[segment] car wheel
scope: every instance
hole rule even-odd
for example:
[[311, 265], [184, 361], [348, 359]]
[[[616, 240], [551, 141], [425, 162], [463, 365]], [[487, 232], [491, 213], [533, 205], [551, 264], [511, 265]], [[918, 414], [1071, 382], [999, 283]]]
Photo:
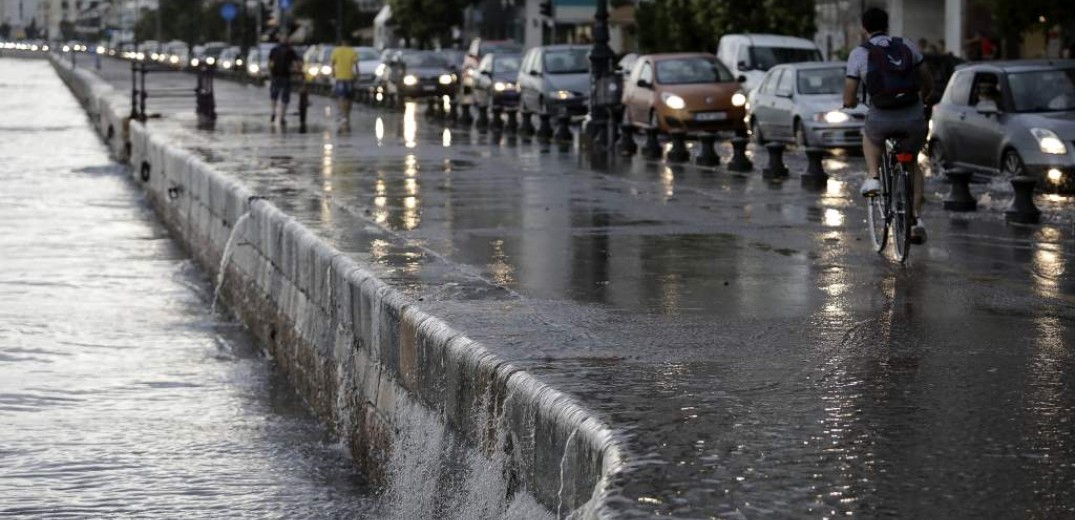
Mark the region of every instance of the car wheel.
[[756, 144], [759, 145], [765, 145], [766, 141], [762, 133], [760, 126], [757, 122], [756, 118], [751, 118], [750, 123], [750, 131]]
[[809, 139], [807, 135], [800, 119], [796, 118], [793, 125], [795, 142], [797, 146], [803, 149], [810, 147]]
[[1024, 164], [1018, 153], [1014, 150], [1009, 150], [1004, 153], [1000, 167], [1001, 173], [1006, 179], [1010, 179], [1014, 177], [1025, 175], [1026, 171]]
[[934, 140], [929, 145], [929, 160], [930, 172], [933, 177], [938, 177], [944, 174], [946, 170], [946, 163], [947, 159], [945, 157], [942, 142], [938, 140]]

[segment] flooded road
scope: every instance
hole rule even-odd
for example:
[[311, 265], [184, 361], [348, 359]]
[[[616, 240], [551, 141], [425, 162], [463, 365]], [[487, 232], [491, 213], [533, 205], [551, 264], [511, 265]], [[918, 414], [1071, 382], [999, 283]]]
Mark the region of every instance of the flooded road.
[[[1075, 252], [1070, 199], [1039, 200], [1048, 214], [1042, 226], [1005, 225], [1002, 212], [1011, 194], [1000, 186], [973, 186], [983, 208], [973, 215], [950, 214], [939, 207], [946, 187], [936, 178], [927, 183], [930, 238], [905, 267], [870, 251], [857, 187], [863, 173], [860, 157], [836, 157], [827, 162], [833, 178], [820, 192], [800, 188], [798, 181], [768, 182], [757, 171], [744, 175], [631, 159], [604, 173], [578, 167], [576, 154], [424, 120], [420, 106], [393, 112], [359, 107], [349, 135], [331, 131], [326, 98], [314, 98], [312, 131], [306, 135], [267, 128], [264, 89], [219, 82], [217, 94], [222, 117], [215, 133], [195, 132], [189, 101], [152, 105], [166, 115], [151, 125], [248, 186], [434, 314], [596, 411], [628, 436], [634, 458], [624, 486], [625, 510], [686, 518], [824, 518], [847, 517], [954, 518], [1067, 518], [1075, 515], [1075, 454], [1071, 420], [1075, 412]], [[790, 169], [801, 171], [803, 155], [788, 152]], [[123, 86], [124, 68], [111, 69], [114, 84]]]
[[0, 60], [0, 238], [0, 469], [0, 515], [24, 518], [99, 518], [123, 516], [142, 518], [377, 518], [374, 498], [343, 449], [306, 410], [238, 323], [211, 313], [212, 285], [171, 239], [89, 127], [84, 113], [45, 61]]

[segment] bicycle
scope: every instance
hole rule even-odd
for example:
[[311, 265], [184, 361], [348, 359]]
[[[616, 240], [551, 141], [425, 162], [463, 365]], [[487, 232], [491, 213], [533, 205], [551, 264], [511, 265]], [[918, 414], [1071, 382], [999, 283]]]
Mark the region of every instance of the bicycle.
[[896, 257], [900, 263], [905, 263], [909, 255], [912, 238], [912, 228], [914, 224], [913, 195], [914, 191], [912, 169], [915, 154], [903, 148], [902, 141], [908, 136], [902, 132], [886, 137], [880, 168], [880, 177], [881, 191], [878, 195], [869, 197], [867, 219], [872, 242], [877, 253], [883, 253], [887, 243], [890, 229], [893, 235]]

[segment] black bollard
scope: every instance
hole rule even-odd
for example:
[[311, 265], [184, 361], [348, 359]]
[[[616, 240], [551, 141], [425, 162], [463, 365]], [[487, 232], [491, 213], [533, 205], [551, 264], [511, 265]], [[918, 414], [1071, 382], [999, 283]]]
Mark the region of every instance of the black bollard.
[[490, 123], [489, 119], [488, 112], [485, 107], [477, 107], [478, 112], [478, 116], [476, 124], [477, 128], [480, 133], [486, 133], [489, 129]]
[[632, 123], [623, 123], [621, 126], [620, 138], [617, 147], [620, 155], [626, 157], [633, 156], [637, 151], [638, 147], [634, 138], [635, 129]]
[[558, 143], [570, 143], [574, 141], [573, 133], [570, 128], [570, 116], [565, 113], [558, 115], [557, 122], [557, 128], [555, 138]]
[[672, 145], [667, 155], [667, 161], [674, 163], [681, 163], [689, 161], [690, 155], [686, 145], [686, 133], [682, 131], [675, 131], [670, 134], [671, 143]]
[[1040, 211], [1036, 206], [1033, 199], [1034, 190], [1036, 183], [1036, 178], [1025, 176], [1012, 177], [1011, 182], [1014, 192], [1014, 197], [1010, 206], [1005, 212], [1006, 221], [1024, 224], [1032, 224], [1040, 222]]
[[807, 156], [808, 162], [806, 170], [800, 177], [801, 185], [807, 187], [821, 188], [827, 185], [828, 176], [823, 167], [823, 159], [827, 152], [826, 149], [811, 147], [804, 150]]
[[553, 131], [551, 123], [551, 113], [543, 112], [539, 114], [540, 123], [537, 132], [538, 140], [547, 142], [552, 140], [553, 135]]
[[521, 118], [520, 133], [525, 137], [533, 136], [535, 134], [536, 130], [533, 124], [532, 117], [533, 113], [523, 109], [520, 114]]
[[426, 119], [433, 119], [438, 117], [439, 108], [438, 104], [434, 98], [430, 98], [427, 103], [427, 108], [425, 113]]
[[738, 136], [731, 139], [733, 150], [733, 156], [727, 167], [729, 171], [742, 172], [748, 172], [753, 170], [753, 163], [746, 155], [746, 150], [749, 138]]
[[468, 128], [474, 123], [473, 117], [471, 112], [471, 108], [469, 103], [461, 103], [460, 108], [461, 113], [460, 115], [459, 122], [463, 127]]
[[972, 176], [972, 172], [966, 169], [957, 167], [947, 168], [946, 175], [950, 181], [951, 187], [949, 193], [943, 202], [943, 208], [948, 211], [965, 212], [976, 211], [977, 207], [977, 202], [973, 197], [970, 191], [969, 183]]
[[783, 153], [786, 148], [785, 143], [774, 142], [764, 145], [768, 151], [769, 159], [768, 166], [763, 169], [763, 178], [772, 179], [782, 178], [788, 176], [788, 170], [783, 159]]
[[458, 108], [457, 104], [453, 101], [449, 101], [448, 109], [447, 114], [447, 119], [450, 124], [454, 126], [458, 124], [459, 119]]
[[658, 138], [659, 128], [655, 126], [646, 127], [646, 139], [641, 152], [644, 158], [654, 160], [662, 158], [662, 150]]
[[504, 122], [502, 116], [503, 112], [503, 108], [499, 106], [494, 106], [491, 110], [492, 114], [491, 115], [490, 129], [495, 133], [501, 133], [504, 128]]
[[517, 112], [514, 108], [510, 108], [506, 110], [506, 133], [510, 136], [517, 135], [519, 127], [517, 116]]
[[713, 133], [703, 133], [700, 137], [700, 146], [701, 150], [696, 159], [696, 163], [700, 166], [713, 167], [719, 166], [720, 162], [720, 158], [715, 149], [717, 135]]

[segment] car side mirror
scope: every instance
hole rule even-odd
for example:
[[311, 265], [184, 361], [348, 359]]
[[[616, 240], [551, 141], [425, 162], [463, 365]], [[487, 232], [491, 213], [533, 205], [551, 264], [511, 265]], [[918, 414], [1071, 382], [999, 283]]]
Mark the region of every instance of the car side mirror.
[[737, 69], [741, 71], [747, 71], [752, 69], [752, 67], [744, 60], [740, 60], [737, 64]]
[[739, 75], [736, 79], [737, 82], [739, 83], [743, 83], [747, 82], [747, 77], [744, 75]]
[[636, 83], [638, 87], [647, 89], [651, 89], [652, 87], [651, 83], [643, 79], [639, 79]]
[[529, 73], [529, 75], [533, 76], [537, 76], [536, 77], [541, 75], [541, 73], [536, 70], [530, 70]]
[[485, 76], [490, 77], [492, 76], [491, 72], [487, 70], [482, 70], [481, 73], [481, 75]]
[[793, 97], [793, 93], [789, 91], [777, 91], [776, 90], [775, 95], [779, 97], [790, 99]]
[[978, 102], [975, 108], [980, 114], [988, 116], [991, 115], [996, 115], [1000, 114], [999, 108], [995, 102], [991, 100], [983, 100]]

